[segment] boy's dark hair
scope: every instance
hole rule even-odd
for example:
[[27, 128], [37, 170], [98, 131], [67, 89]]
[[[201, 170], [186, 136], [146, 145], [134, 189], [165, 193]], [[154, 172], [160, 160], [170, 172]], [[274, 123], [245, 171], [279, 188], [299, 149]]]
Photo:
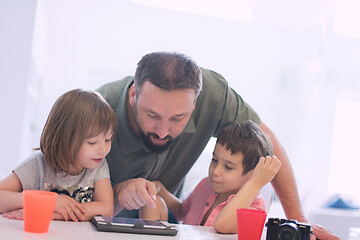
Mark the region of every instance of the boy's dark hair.
[[220, 144], [233, 154], [236, 154], [240, 152], [245, 156], [242, 163], [243, 169], [243, 174], [247, 174], [250, 170], [254, 169], [259, 161], [260, 157], [264, 157], [272, 154], [273, 151], [271, 141], [266, 137], [257, 124], [249, 120], [244, 123], [235, 123], [237, 122], [230, 123], [221, 129], [217, 137], [217, 144]]
[[196, 62], [189, 57], [183, 54], [174, 52], [156, 52], [145, 55], [139, 62], [135, 74], [134, 81], [136, 94], [140, 94], [143, 85], [145, 81], [148, 81], [161, 89], [165, 90], [192, 89], [195, 91], [195, 96], [198, 96], [202, 88], [202, 76], [201, 71]]

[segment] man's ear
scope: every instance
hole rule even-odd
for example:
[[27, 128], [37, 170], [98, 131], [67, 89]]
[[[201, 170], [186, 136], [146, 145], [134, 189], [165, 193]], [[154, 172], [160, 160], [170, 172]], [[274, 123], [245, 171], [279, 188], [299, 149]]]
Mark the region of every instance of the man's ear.
[[197, 98], [194, 100], [193, 107], [192, 111], [194, 111], [196, 105], [197, 99]]
[[136, 95], [135, 87], [134, 84], [130, 87], [129, 92], [129, 96], [128, 94], [129, 98], [129, 103], [131, 107], [133, 107], [135, 103]]

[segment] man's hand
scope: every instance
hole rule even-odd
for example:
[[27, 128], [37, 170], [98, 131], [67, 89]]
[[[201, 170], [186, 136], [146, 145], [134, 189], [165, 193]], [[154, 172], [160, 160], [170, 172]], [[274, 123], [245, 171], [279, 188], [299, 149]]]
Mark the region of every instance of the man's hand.
[[159, 193], [163, 187], [163, 185], [160, 181], [156, 180], [153, 180], [155, 181], [151, 181], [154, 183], [157, 194], [159, 194]]
[[142, 178], [135, 178], [137, 179], [132, 179], [119, 183], [114, 186], [114, 192], [117, 198], [119, 205], [127, 209], [127, 210], [138, 209], [143, 206], [147, 205], [154, 210], [155, 206], [155, 203], [157, 191], [155, 184]]
[[336, 236], [327, 229], [321, 226], [316, 224], [312, 224], [313, 235], [314, 234], [316, 238], [316, 239], [325, 240], [340, 240], [340, 238]]
[[[54, 211], [62, 215], [63, 219], [66, 221], [71, 220], [75, 222], [78, 222], [78, 220], [84, 220], [85, 218], [83, 214], [84, 212], [85, 214], [85, 208], [78, 202], [74, 199], [68, 196], [64, 195], [58, 195]], [[53, 215], [56, 216], [56, 215], [57, 214]]]
[[340, 238], [324, 227], [310, 222], [305, 218], [304, 217], [300, 217], [298, 218], [287, 218], [289, 219], [293, 219], [298, 221], [299, 222], [308, 223], [306, 224], [311, 224], [312, 232], [313, 230], [313, 235], [311, 236], [311, 240], [317, 240], [315, 239], [324, 240], [340, 240]]

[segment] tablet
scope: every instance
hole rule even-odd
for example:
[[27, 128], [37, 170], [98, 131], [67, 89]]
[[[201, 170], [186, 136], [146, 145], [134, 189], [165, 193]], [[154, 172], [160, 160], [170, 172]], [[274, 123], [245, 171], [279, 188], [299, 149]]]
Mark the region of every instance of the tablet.
[[166, 235], [175, 236], [178, 232], [174, 225], [170, 225], [167, 221], [150, 220], [131, 218], [117, 217], [95, 216], [92, 219], [92, 223], [94, 224], [98, 231], [118, 232], [129, 233], [143, 234]]

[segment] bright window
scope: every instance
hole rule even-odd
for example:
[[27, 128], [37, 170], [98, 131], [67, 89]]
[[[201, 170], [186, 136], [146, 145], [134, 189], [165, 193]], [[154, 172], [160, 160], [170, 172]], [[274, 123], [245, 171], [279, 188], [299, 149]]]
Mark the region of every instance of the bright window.
[[345, 93], [338, 101], [336, 107], [333, 140], [331, 158], [329, 177], [329, 192], [331, 193], [350, 194], [360, 200], [359, 184], [360, 182], [360, 156], [359, 152], [360, 146], [360, 100], [359, 93]]
[[336, 5], [335, 16], [334, 29], [335, 33], [342, 35], [360, 38], [360, 29], [359, 25], [360, 21], [360, 1], [358, 0], [338, 0]]

